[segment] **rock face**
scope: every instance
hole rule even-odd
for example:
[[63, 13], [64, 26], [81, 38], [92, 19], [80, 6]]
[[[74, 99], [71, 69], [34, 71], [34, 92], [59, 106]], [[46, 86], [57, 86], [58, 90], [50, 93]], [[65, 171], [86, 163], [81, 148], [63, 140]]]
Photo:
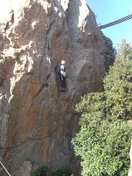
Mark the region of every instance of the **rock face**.
[[[86, 4], [86, 0], [6, 0], [4, 3], [0, 2], [1, 13], [5, 5], [6, 8], [0, 17], [0, 50], [2, 53], [0, 57], [0, 150], [0, 157], [5, 162], [8, 169], [12, 173], [20, 167], [24, 161], [28, 160], [39, 165], [45, 165], [52, 171], [58, 169], [69, 169], [73, 172], [77, 171], [76, 160], [74, 157], [71, 144], [71, 140], [78, 128], [78, 116], [74, 111], [74, 105], [79, 101], [81, 96], [91, 91], [101, 90], [102, 86], [102, 80], [105, 70], [104, 63], [105, 53], [112, 55], [108, 48], [100, 30], [98, 28], [96, 23], [94, 14]], [[66, 80], [67, 87], [65, 92], [60, 92], [56, 69], [57, 63], [63, 58], [66, 62], [67, 77]]]
[[30, 173], [32, 169], [32, 165], [30, 161], [25, 161], [21, 167], [18, 169], [20, 170], [18, 170], [14, 173], [12, 174], [15, 176], [19, 176], [17, 175], [24, 176], [30, 176]]

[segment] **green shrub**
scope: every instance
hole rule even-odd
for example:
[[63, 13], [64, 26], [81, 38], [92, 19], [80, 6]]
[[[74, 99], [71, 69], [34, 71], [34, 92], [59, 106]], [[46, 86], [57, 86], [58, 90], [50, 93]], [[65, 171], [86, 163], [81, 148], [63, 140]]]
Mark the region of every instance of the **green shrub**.
[[71, 173], [69, 171], [65, 170], [58, 170], [54, 172], [50, 175], [53, 176], [71, 176]]
[[32, 172], [31, 172], [30, 176], [47, 176], [46, 172], [46, 168], [42, 166], [40, 167], [34, 171]]
[[106, 120], [103, 120], [99, 122], [93, 120], [89, 123], [88, 127], [84, 126], [81, 127], [81, 131], [77, 134], [75, 139], [72, 141], [76, 155], [77, 155], [81, 156], [82, 175], [85, 176], [109, 176], [123, 176], [127, 175], [128, 170], [129, 166], [129, 152], [130, 142], [132, 135], [132, 129], [128, 126], [129, 125], [125, 122], [118, 121], [110, 123], [110, 122]]
[[123, 176], [127, 175], [129, 166], [129, 155], [130, 143], [132, 136], [132, 127], [127, 120], [132, 120], [132, 49], [126, 46], [122, 52], [116, 60], [113, 67], [110, 68], [109, 72], [106, 76], [104, 80], [104, 91], [100, 93], [91, 93], [88, 95], [83, 97], [81, 102], [76, 106], [76, 111], [81, 112], [80, 125], [80, 131], [76, 135], [72, 142], [74, 149], [76, 155], [81, 157], [82, 175], [85, 176]]

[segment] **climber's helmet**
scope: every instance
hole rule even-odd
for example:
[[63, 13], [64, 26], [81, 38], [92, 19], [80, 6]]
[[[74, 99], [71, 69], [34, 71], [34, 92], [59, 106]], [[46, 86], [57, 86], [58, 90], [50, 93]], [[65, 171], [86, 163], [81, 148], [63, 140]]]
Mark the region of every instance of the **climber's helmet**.
[[62, 59], [61, 64], [64, 65], [65, 63], [64, 59], [63, 61]]

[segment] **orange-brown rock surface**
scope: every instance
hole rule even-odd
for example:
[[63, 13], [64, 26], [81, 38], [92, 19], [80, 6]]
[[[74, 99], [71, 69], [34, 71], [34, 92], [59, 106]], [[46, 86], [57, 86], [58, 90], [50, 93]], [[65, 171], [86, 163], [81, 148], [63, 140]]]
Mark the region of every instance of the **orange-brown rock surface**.
[[[12, 173], [20, 167], [24, 161], [28, 160], [39, 165], [45, 165], [51, 170], [68, 168], [75, 173], [76, 167], [76, 161], [74, 157], [71, 144], [71, 140], [78, 128], [78, 117], [74, 111], [74, 104], [80, 100], [81, 96], [91, 91], [96, 91], [101, 89], [102, 85], [102, 77], [104, 76], [105, 68], [104, 63], [105, 55], [112, 57], [111, 49], [103, 38], [101, 32], [97, 26], [94, 14], [86, 4], [85, 0], [7, 0], [0, 3], [0, 7], [2, 15], [0, 18], [0, 50], [2, 53], [0, 57], [0, 155], [1, 159], [6, 165], [10, 172]], [[66, 62], [67, 77], [66, 80], [67, 87], [65, 92], [60, 92], [56, 70], [57, 63], [63, 58]]]

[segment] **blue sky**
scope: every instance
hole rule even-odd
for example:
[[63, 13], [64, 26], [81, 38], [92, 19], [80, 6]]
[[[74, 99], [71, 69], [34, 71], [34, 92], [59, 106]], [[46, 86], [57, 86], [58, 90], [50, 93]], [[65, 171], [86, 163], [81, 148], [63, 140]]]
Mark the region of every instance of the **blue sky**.
[[[126, 16], [130, 14], [132, 14], [132, 0], [87, 0], [87, 2], [96, 16], [96, 20], [98, 24], [103, 24], [101, 25], [108, 23]], [[110, 27], [102, 30], [105, 35], [110, 38], [113, 42], [114, 47], [116, 47], [116, 44], [120, 42], [123, 38], [125, 38], [127, 42], [132, 42], [132, 19], [131, 19], [126, 22]]]

